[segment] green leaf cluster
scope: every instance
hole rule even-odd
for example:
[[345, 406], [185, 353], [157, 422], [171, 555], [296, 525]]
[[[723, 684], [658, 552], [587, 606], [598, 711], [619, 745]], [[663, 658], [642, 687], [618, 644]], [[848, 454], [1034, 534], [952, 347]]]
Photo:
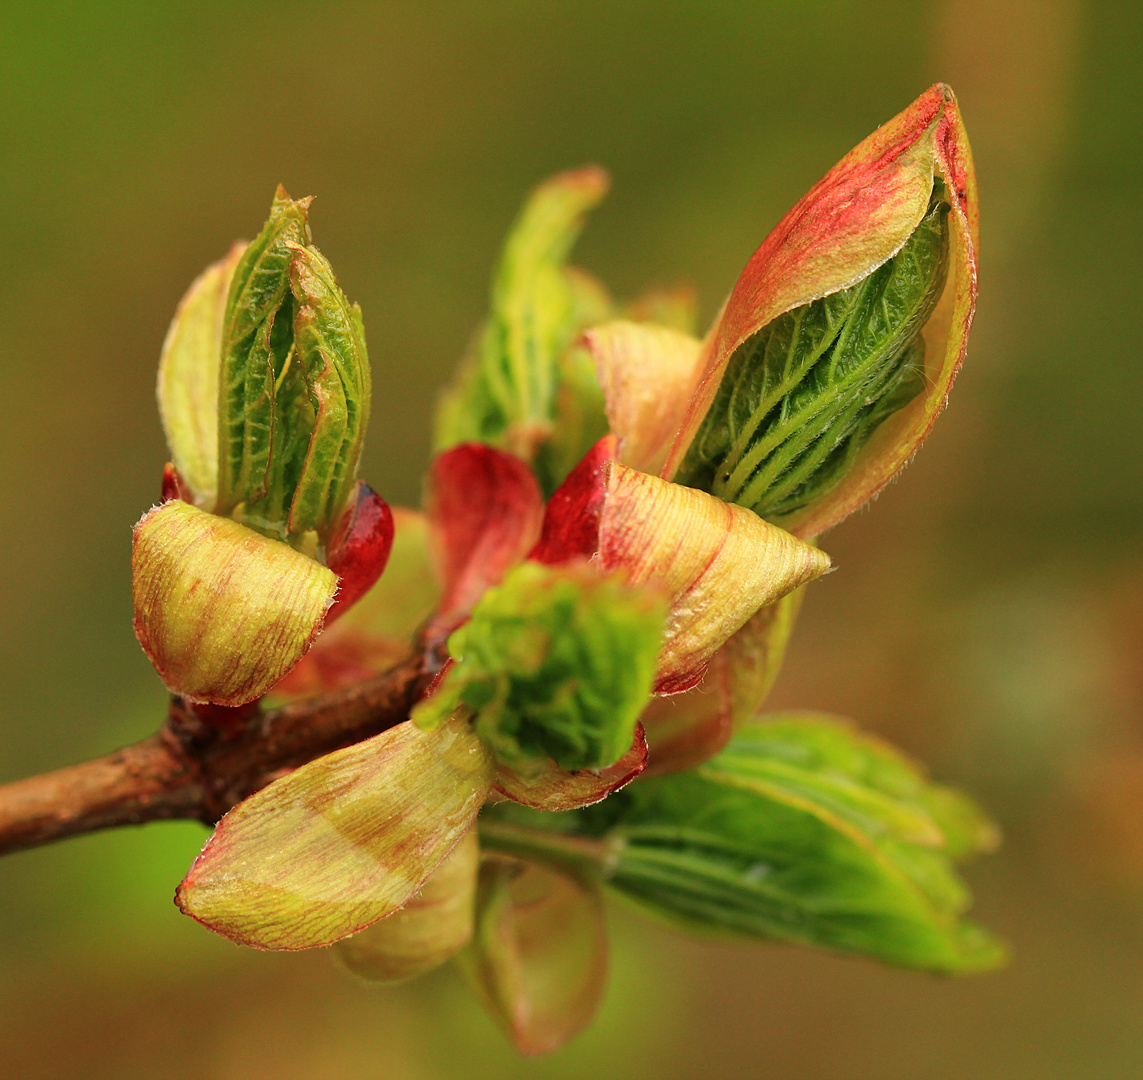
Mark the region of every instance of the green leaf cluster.
[[605, 195], [606, 179], [595, 169], [555, 177], [534, 191], [509, 233], [493, 282], [490, 314], [480, 329], [453, 385], [442, 397], [435, 422], [434, 450], [438, 452], [464, 442], [479, 441], [511, 452], [534, 464], [545, 493], [550, 493], [585, 452], [607, 429], [602, 394], [590, 360], [583, 351], [572, 347], [584, 327], [611, 317], [612, 304], [604, 289], [586, 274], [566, 265], [566, 259], [583, 226], [584, 217]]
[[876, 428], [925, 389], [924, 344], [920, 334], [943, 290], [948, 268], [948, 205], [940, 182], [935, 185], [928, 211], [900, 252], [857, 284], [797, 308], [777, 318], [744, 342], [732, 356], [715, 398], [685, 458], [678, 480], [749, 508], [765, 518], [779, 518], [806, 505], [839, 482]]
[[[886, 745], [832, 718], [794, 714], [745, 724], [721, 753], [692, 771], [638, 781], [597, 806], [554, 818], [514, 807], [488, 810], [487, 844], [567, 861], [573, 837], [592, 838], [601, 854], [597, 870], [610, 886], [649, 910], [684, 926], [733, 937], [788, 941], [869, 955], [894, 964], [947, 973], [964, 973], [991, 968], [1004, 961], [1004, 949], [963, 916], [969, 896], [952, 863], [995, 843], [995, 831], [965, 797], [927, 781], [913, 764]], [[559, 831], [547, 844], [541, 829]]]
[[219, 468], [217, 513], [230, 514], [268, 535], [293, 540], [312, 530], [325, 540], [343, 511], [353, 489], [369, 411], [370, 375], [360, 308], [347, 302], [326, 259], [311, 245], [307, 217], [309, 199], [293, 200], [279, 187], [266, 226], [245, 251], [234, 272], [224, 318], [219, 394]]
[[665, 603], [654, 593], [629, 587], [616, 577], [601, 577], [589, 566], [548, 567], [528, 562], [513, 569], [499, 586], [489, 590], [477, 605], [469, 622], [449, 638], [449, 650], [455, 661], [436, 692], [418, 707], [413, 717], [421, 727], [431, 727], [463, 708], [475, 713], [476, 731], [506, 765], [525, 772], [550, 758], [564, 769], [604, 768], [613, 764], [630, 748], [636, 723], [652, 687], [665, 615]]

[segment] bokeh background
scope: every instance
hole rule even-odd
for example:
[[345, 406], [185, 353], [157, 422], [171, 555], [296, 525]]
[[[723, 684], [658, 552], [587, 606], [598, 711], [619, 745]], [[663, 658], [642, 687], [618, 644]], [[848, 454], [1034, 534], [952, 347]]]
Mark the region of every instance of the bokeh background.
[[969, 357], [949, 409], [916, 463], [875, 505], [827, 537], [840, 571], [814, 586], [773, 705], [831, 709], [886, 734], [987, 803], [1005, 827], [1005, 848], [970, 868], [979, 918], [1014, 943], [1008, 971], [952, 982], [806, 951], [693, 943], [615, 909], [612, 985], [595, 1028], [549, 1060], [518, 1060], [448, 970], [406, 988], [369, 991], [341, 977], [324, 954], [266, 955], [238, 949], [177, 915], [170, 894], [206, 834], [185, 822], [81, 839], [0, 860], [0, 1074], [22, 1080], [164, 1078], [308, 1080], [563, 1077], [813, 1080], [1133, 1080], [1143, 1074], [1143, 366], [1140, 361], [1142, 6], [1133, 0], [880, 0], [402, 3], [65, 3], [0, 3], [0, 166], [6, 239], [0, 267], [0, 781], [72, 762], [149, 733], [162, 716], [165, 695], [131, 634], [128, 529], [156, 495], [164, 451], [152, 393], [158, 349], [176, 302], [196, 272], [262, 223], [275, 183], [315, 196], [314, 235], [365, 312], [375, 370], [374, 418], [364, 473], [394, 503], [417, 504], [432, 402], [485, 307], [491, 261], [525, 191], [549, 172], [595, 160], [613, 170], [614, 193], [589, 223], [576, 259], [628, 296], [647, 283], [693, 282], [709, 318], [768, 228], [834, 160], [939, 77], [957, 89], [977, 156], [982, 204], [981, 301]]

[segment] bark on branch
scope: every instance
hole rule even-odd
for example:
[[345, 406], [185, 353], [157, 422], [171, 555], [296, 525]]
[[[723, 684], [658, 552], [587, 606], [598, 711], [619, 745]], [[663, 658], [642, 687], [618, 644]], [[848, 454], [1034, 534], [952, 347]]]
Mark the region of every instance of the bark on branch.
[[0, 786], [0, 855], [63, 838], [118, 826], [167, 819], [194, 819], [213, 825], [228, 809], [287, 770], [404, 722], [425, 684], [422, 659], [414, 656], [381, 675], [336, 692], [291, 703], [269, 712], [258, 709], [229, 725], [208, 724], [179, 699], [174, 699], [164, 727], [151, 737], [92, 761]]

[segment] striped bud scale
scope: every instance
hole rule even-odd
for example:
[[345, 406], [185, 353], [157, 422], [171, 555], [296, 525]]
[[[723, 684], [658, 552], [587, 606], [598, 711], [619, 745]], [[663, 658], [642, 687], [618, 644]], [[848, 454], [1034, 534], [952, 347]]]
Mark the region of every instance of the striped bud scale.
[[337, 574], [294, 549], [262, 536], [233, 521], [206, 513], [177, 499], [149, 511], [135, 527], [132, 559], [135, 630], [143, 649], [171, 691], [195, 701], [236, 707], [263, 695], [301, 659], [319, 633], [337, 589]]

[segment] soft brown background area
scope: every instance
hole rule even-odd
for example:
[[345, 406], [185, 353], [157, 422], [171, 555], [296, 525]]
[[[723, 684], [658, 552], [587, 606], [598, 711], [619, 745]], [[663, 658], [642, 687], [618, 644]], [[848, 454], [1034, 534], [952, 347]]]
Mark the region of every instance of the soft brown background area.
[[981, 919], [1014, 942], [1015, 962], [1005, 973], [950, 982], [804, 951], [695, 944], [616, 909], [613, 983], [596, 1027], [550, 1060], [519, 1061], [447, 970], [402, 990], [368, 991], [341, 977], [324, 954], [284, 957], [239, 950], [178, 915], [169, 898], [205, 833], [184, 823], [82, 839], [0, 861], [0, 1076], [19, 1078], [278, 1080], [566, 1077], [810, 1080], [1131, 1080], [1143, 1074], [1143, 454], [1140, 442], [1141, 10], [1135, 0], [955, 0], [951, 3], [703, 2], [119, 3], [0, 4], [5, 253], [0, 265], [0, 516], [0, 780], [71, 762], [147, 733], [160, 720], [165, 695], [130, 632], [129, 526], [156, 496], [164, 451], [152, 393], [158, 349], [176, 301], [195, 273], [261, 224], [275, 184], [316, 196], [314, 235], [365, 310], [375, 371], [374, 419], [364, 473], [392, 502], [416, 503], [433, 400], [484, 307], [491, 260], [525, 190], [549, 172], [595, 160], [613, 170], [615, 191], [591, 222], [576, 259], [627, 295], [649, 282], [693, 281], [708, 317], [778, 216], [845, 151], [940, 77], [957, 89], [977, 155], [982, 202], [981, 304], [969, 358], [948, 411], [916, 463], [873, 507], [825, 538], [840, 570], [814, 587], [774, 703], [836, 710], [892, 737], [992, 807], [1008, 834], [1005, 849], [970, 869]]

